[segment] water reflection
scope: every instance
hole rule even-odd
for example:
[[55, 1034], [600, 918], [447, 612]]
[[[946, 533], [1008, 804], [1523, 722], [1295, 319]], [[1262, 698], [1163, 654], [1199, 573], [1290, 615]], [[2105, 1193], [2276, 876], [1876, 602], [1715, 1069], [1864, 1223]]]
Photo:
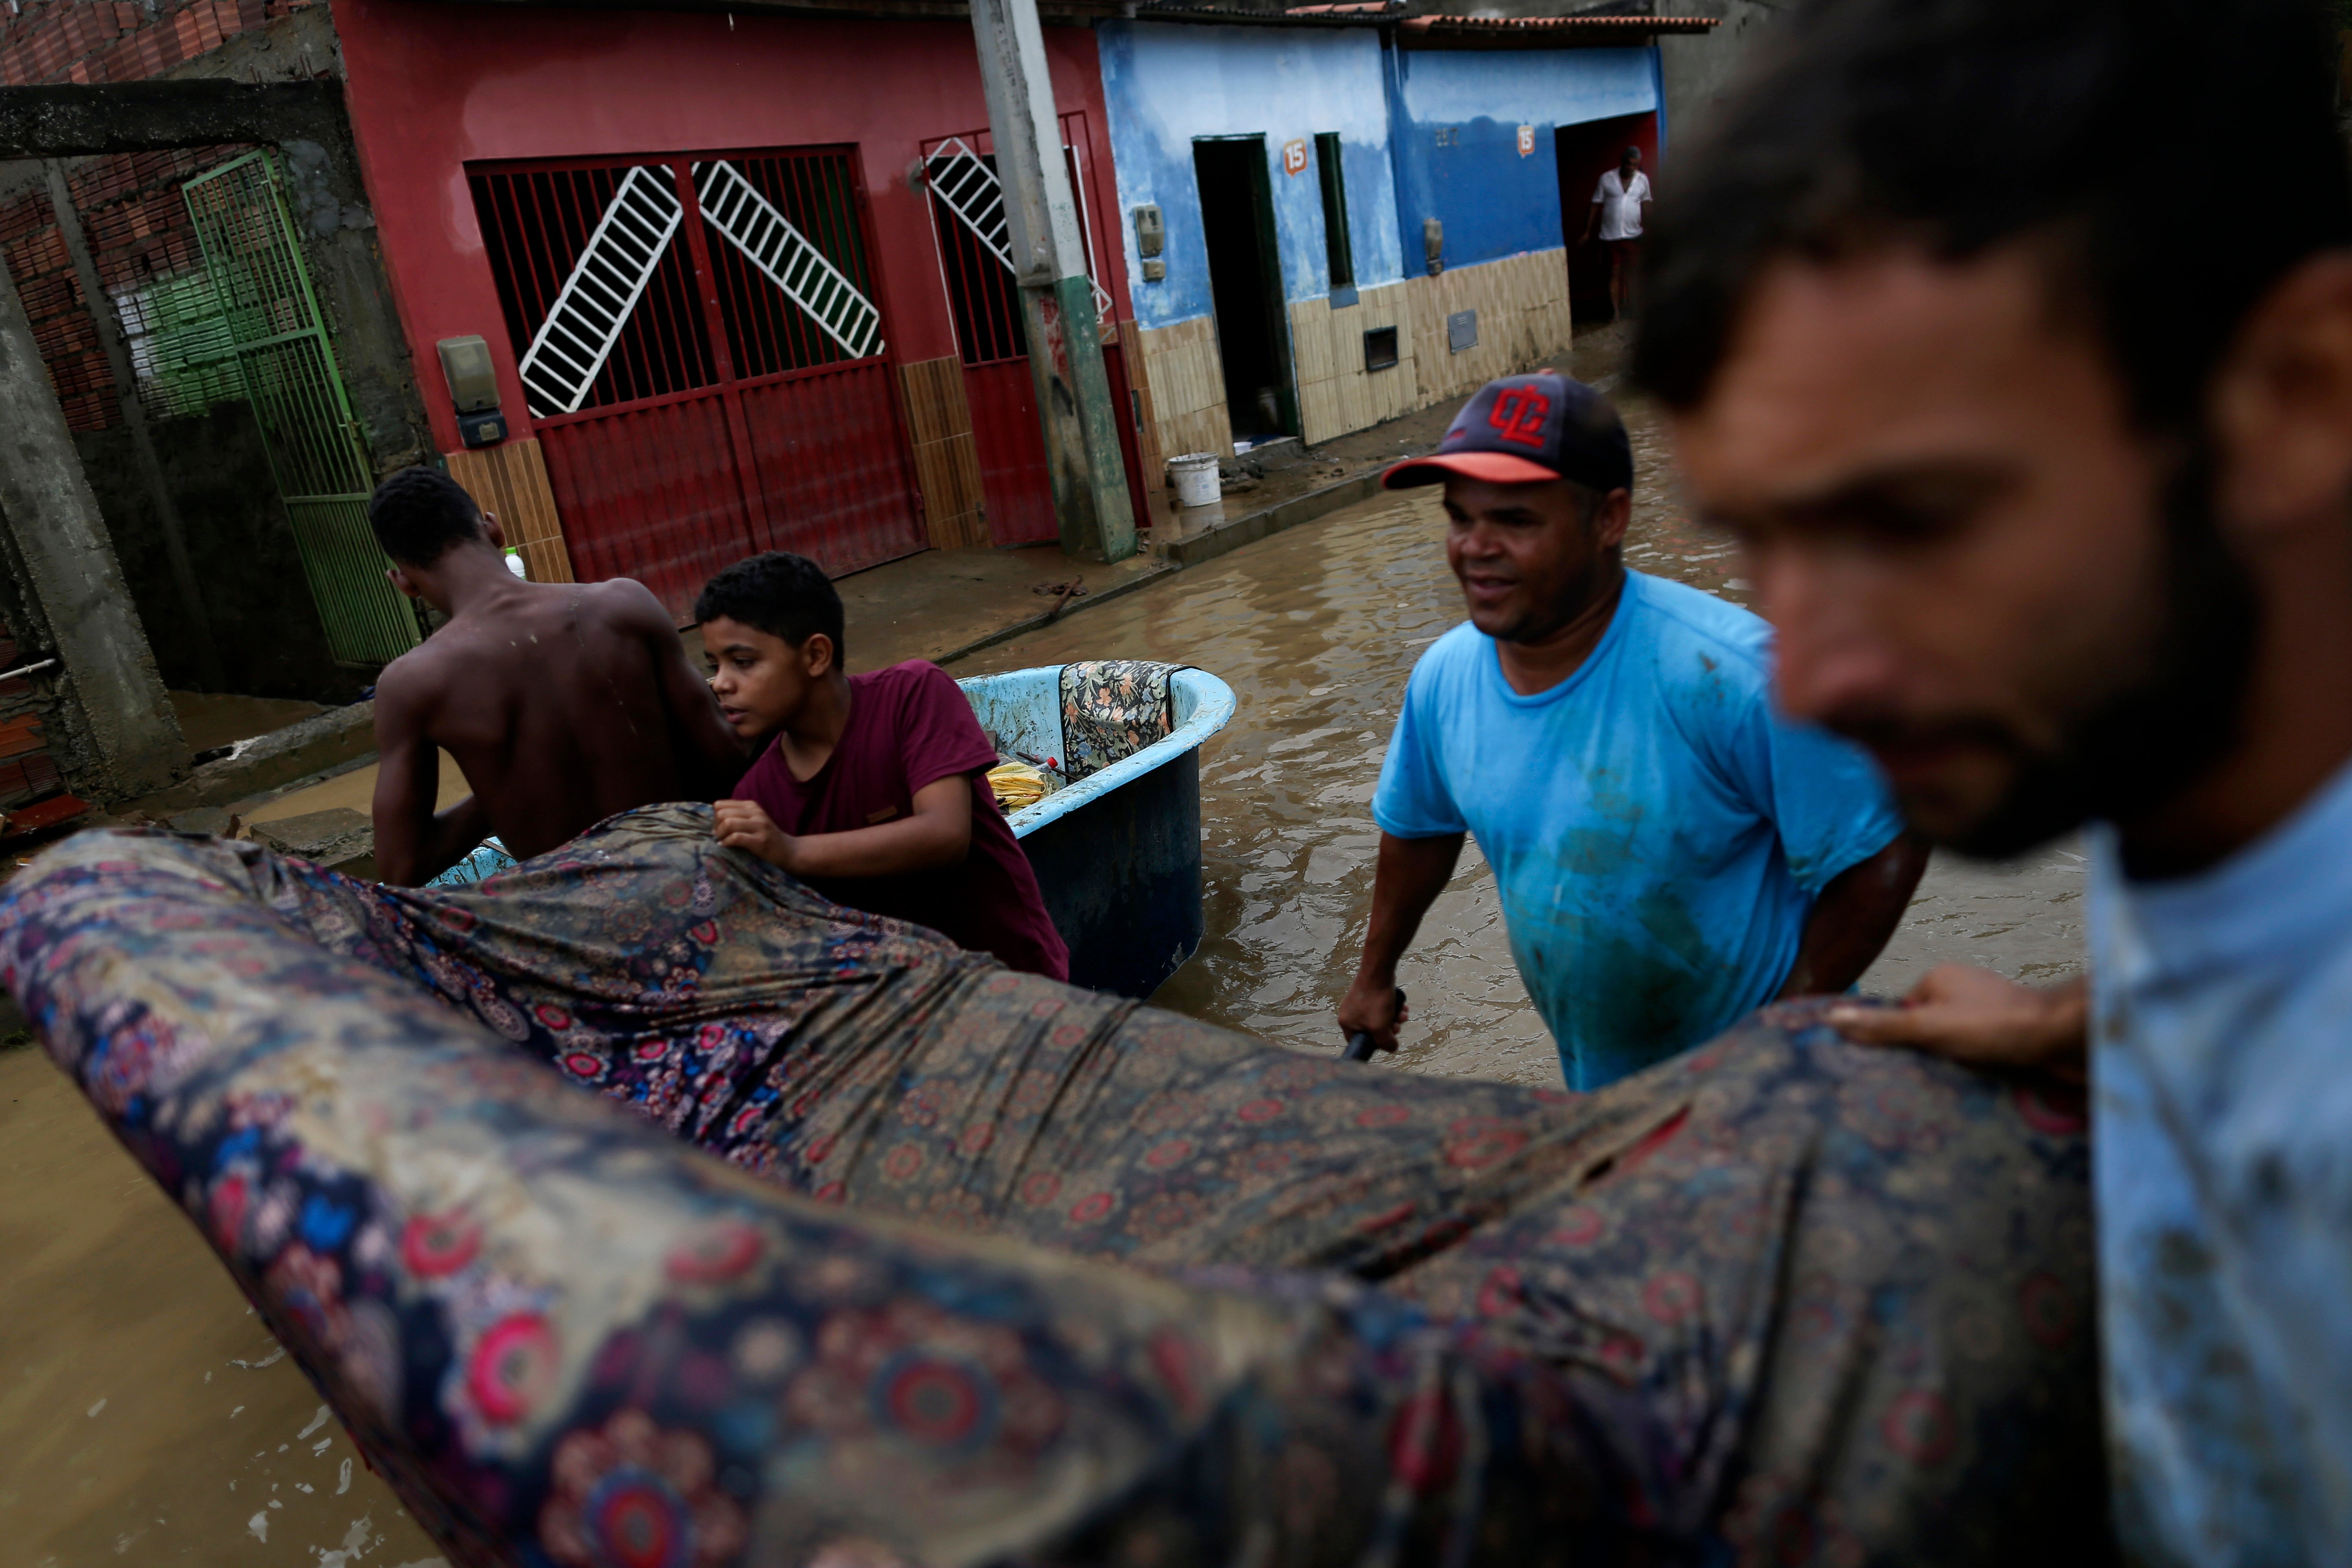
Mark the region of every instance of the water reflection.
[[37, 1048], [0, 1050], [0, 1563], [14, 1568], [177, 1563], [278, 1568], [422, 1568], [439, 1553], [358, 1454], [313, 1387], [259, 1322], [188, 1220], [109, 1137], [91, 1108]]
[[[959, 675], [1097, 658], [1143, 658], [1201, 665], [1235, 689], [1237, 715], [1202, 757], [1207, 935], [1199, 955], [1154, 997], [1162, 1005], [1302, 1050], [1335, 1051], [1339, 1044], [1331, 1011], [1351, 975], [1368, 911], [1377, 834], [1369, 802], [1409, 671], [1426, 646], [1461, 618], [1459, 593], [1443, 560], [1444, 517], [1433, 490], [1384, 496], [1265, 542], [959, 666]], [[1402, 1064], [1423, 1070], [1541, 1083], [1558, 1080], [1557, 1056], [1513, 969], [1491, 872], [1473, 846], [1399, 972], [1413, 1003]]]

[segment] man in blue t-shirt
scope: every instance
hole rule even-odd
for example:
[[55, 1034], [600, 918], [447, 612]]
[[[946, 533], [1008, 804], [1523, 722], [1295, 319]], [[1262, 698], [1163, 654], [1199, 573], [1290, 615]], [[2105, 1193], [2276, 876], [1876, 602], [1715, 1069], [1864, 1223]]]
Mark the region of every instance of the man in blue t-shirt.
[[1621, 558], [1633, 476], [1627, 434], [1605, 399], [1578, 382], [1549, 372], [1491, 382], [1458, 415], [1435, 456], [1397, 465], [1383, 479], [1388, 489], [1444, 483], [1448, 562], [1462, 584], [1471, 620], [1438, 640], [1414, 668], [1372, 806], [1381, 835], [1370, 927], [1356, 980], [1339, 1008], [1341, 1027], [1392, 1050], [1402, 1019], [1394, 970], [1425, 912], [1453, 875], [1466, 832], [1494, 868], [1518, 971], [1555, 1039], [1570, 1088], [1592, 1089], [1707, 1038], [1774, 997], [1846, 989], [1879, 953], [1925, 866], [1866, 758], [1846, 742], [1776, 718], [1769, 706], [1769, 631], [1759, 618], [1709, 594], [1626, 569]]

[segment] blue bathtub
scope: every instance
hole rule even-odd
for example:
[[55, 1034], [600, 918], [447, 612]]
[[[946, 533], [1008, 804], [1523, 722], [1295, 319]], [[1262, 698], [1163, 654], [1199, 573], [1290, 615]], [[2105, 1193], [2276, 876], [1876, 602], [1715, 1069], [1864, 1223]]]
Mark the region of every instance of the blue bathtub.
[[[1050, 913], [1070, 951], [1072, 983], [1131, 997], [1147, 997], [1197, 950], [1203, 930], [1198, 748], [1232, 718], [1236, 703], [1228, 685], [1204, 670], [1177, 670], [1170, 679], [1171, 733], [1008, 817], [1033, 864]], [[980, 721], [1003, 750], [1058, 760], [1068, 751], [1063, 730], [1060, 666], [1047, 666], [959, 681]], [[516, 863], [494, 837], [432, 884], [447, 887], [477, 881]]]
[[[1231, 720], [1236, 703], [1228, 685], [1204, 670], [1181, 669], [1171, 679], [1171, 733], [1008, 817], [1033, 863], [1050, 913], [1070, 950], [1072, 983], [1137, 998], [1149, 995], [1197, 950], [1203, 932], [1199, 748]], [[959, 681], [981, 721], [1007, 751], [1044, 757], [1064, 756], [1060, 666], [1049, 666]]]

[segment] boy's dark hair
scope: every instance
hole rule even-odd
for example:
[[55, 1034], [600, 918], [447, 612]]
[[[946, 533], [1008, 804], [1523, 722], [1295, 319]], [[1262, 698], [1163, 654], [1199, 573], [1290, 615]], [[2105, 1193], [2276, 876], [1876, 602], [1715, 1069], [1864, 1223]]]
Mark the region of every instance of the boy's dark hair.
[[2204, 388], [2243, 318], [2279, 279], [2311, 255], [2352, 242], [2352, 191], [2335, 120], [2319, 7], [2308, 0], [1821, 0], [1789, 17], [1778, 50], [1736, 89], [1697, 146], [1685, 154], [1649, 237], [1645, 305], [1633, 362], [1633, 379], [1675, 407], [1704, 400], [1751, 286], [1769, 261], [1789, 256], [1829, 258], [1909, 242], [1954, 261], [2029, 236], [2047, 242], [2053, 312], [2074, 312], [2105, 346], [2143, 426], [2180, 430], [2199, 424]]
[[407, 566], [430, 567], [451, 546], [480, 536], [481, 512], [471, 496], [446, 474], [424, 465], [395, 472], [378, 487], [368, 505], [368, 520], [380, 546], [394, 562]]
[[844, 605], [831, 581], [814, 561], [788, 552], [769, 552], [739, 562], [716, 574], [700, 591], [693, 610], [698, 623], [723, 616], [779, 637], [797, 647], [820, 631], [832, 640], [835, 668], [844, 667]]

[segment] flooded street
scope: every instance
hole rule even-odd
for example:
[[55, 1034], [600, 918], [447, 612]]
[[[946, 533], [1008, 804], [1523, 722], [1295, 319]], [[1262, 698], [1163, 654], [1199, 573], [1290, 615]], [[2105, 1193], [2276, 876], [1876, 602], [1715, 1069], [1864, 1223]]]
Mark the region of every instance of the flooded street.
[[[0, 1050], [0, 1568], [75, 1568], [112, 1563], [418, 1568], [438, 1554], [354, 1452], [308, 1383], [261, 1329], [203, 1242], [36, 1049]], [[1307, 1052], [1339, 1049], [1331, 1009], [1350, 976], [1368, 911], [1377, 837], [1368, 806], [1410, 668], [1427, 646], [1462, 617], [1434, 491], [1381, 498], [1282, 534], [955, 666], [960, 676], [1085, 658], [1148, 658], [1199, 665], [1228, 681], [1240, 700], [1235, 720], [1202, 753], [1208, 936], [1199, 955], [1161, 989], [1157, 1003]], [[1473, 847], [1400, 971], [1413, 1006], [1400, 1065], [1410, 1070], [1556, 1085], [1558, 1059], [1514, 970], [1491, 875]], [[1866, 988], [1897, 994], [1936, 960], [1959, 957], [2041, 981], [2080, 965], [2080, 854], [2070, 845], [2000, 869], [1938, 861]], [[1633, 432], [1643, 482], [1628, 552], [1633, 564], [1739, 598], [1730, 552], [1687, 525], [1664, 486], [1659, 437], [1637, 415]], [[352, 775], [320, 788], [363, 810], [365, 780]], [[853, 668], [865, 668], [854, 619], [847, 637]]]
[[[1208, 932], [1199, 955], [1160, 991], [1155, 1003], [1306, 1051], [1339, 1048], [1333, 1008], [1351, 977], [1369, 911], [1377, 837], [1369, 805], [1408, 674], [1423, 649], [1462, 617], [1458, 591], [1444, 562], [1438, 493], [1427, 489], [1379, 498], [1238, 552], [1161, 585], [957, 665], [959, 676], [1086, 658], [1141, 658], [1195, 664], [1225, 679], [1239, 699], [1235, 720], [1204, 749], [1202, 775]], [[1408, 1070], [1557, 1085], [1558, 1058], [1515, 971], [1491, 873], [1472, 846], [1399, 971], [1412, 1008], [1399, 1058]], [[1897, 995], [1937, 962], [1961, 960], [2044, 983], [2080, 969], [2082, 858], [2071, 844], [1999, 868], [1937, 858], [1889, 949], [1863, 982], [1865, 991]], [[1744, 601], [1730, 547], [1688, 523], [1669, 488], [1663, 437], [1637, 408], [1629, 419], [1640, 477], [1628, 563]]]
[[99, 1564], [232, 1564], [261, 1568], [421, 1568], [440, 1554], [366, 1466], [307, 1379], [258, 1322], [209, 1248], [148, 1176], [118, 1148], [80, 1096], [37, 1047], [0, 1050], [0, 1568], [78, 1568]]

